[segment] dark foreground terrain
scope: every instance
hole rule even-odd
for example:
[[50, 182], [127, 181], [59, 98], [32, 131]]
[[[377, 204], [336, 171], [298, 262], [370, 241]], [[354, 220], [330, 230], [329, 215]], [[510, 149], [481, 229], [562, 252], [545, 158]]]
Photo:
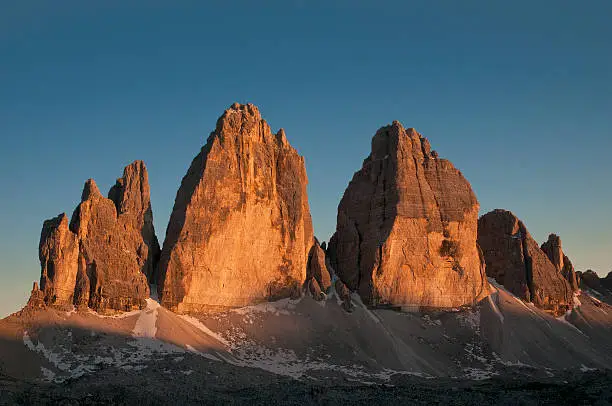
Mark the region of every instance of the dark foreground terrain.
[[481, 381], [460, 381], [449, 379], [400, 378], [391, 384], [379, 385], [353, 385], [349, 382], [345, 385], [314, 385], [294, 380], [280, 378], [272, 380], [264, 378], [260, 383], [256, 372], [251, 380], [245, 382], [244, 377], [231, 374], [211, 377], [199, 376], [196, 372], [190, 376], [171, 377], [160, 374], [119, 373], [114, 369], [57, 384], [44, 384], [19, 381], [3, 375], [0, 390], [0, 405], [28, 405], [45, 404], [78, 405], [117, 404], [123, 405], [206, 404], [285, 404], [290, 405], [331, 404], [449, 404], [453, 405], [476, 404], [525, 405], [612, 405], [612, 371], [590, 372], [560, 376], [548, 379], [528, 380], [518, 377], [495, 378]]

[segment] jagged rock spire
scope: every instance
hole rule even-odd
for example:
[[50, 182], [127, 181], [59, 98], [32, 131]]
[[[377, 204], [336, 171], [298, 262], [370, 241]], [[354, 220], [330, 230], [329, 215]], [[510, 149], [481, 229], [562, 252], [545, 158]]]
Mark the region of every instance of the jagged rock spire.
[[69, 226], [67, 216], [63, 214], [44, 223], [41, 235], [39, 254], [42, 269], [40, 288], [44, 295], [45, 303], [53, 305], [84, 305], [99, 310], [109, 309], [124, 310], [142, 307], [149, 294], [147, 276], [152, 278], [159, 252], [159, 246], [153, 228], [147, 171], [142, 161], [136, 161], [125, 168], [123, 176], [111, 190], [108, 198], [103, 197], [93, 179], [86, 180], [82, 194], [82, 200], [74, 212]]
[[274, 135], [255, 105], [235, 103], [224, 112], [200, 153], [194, 159], [178, 190], [173, 211], [168, 225], [160, 262], [160, 295], [163, 305], [179, 311], [190, 311], [219, 306], [238, 306], [297, 294], [305, 279], [307, 256], [314, 239], [306, 189], [307, 179], [303, 158], [288, 144], [283, 130]]

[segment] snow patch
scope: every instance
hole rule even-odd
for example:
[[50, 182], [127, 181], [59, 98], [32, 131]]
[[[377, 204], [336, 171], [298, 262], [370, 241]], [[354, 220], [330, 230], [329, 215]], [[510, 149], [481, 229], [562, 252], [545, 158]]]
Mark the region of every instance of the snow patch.
[[597, 371], [597, 368], [590, 368], [583, 364], [582, 364], [580, 368], [580, 369], [582, 372]]
[[48, 382], [54, 380], [56, 376], [55, 372], [52, 371], [46, 368], [41, 366], [40, 369], [43, 376], [43, 380], [48, 381]]
[[593, 296], [590, 296], [589, 294], [589, 296], [594, 302], [598, 304], [602, 304], [602, 302], [598, 299]]
[[140, 315], [135, 324], [132, 334], [133, 337], [137, 338], [141, 337], [154, 338], [157, 330], [156, 324], [158, 315], [158, 311], [160, 307], [159, 303], [150, 298], [146, 299], [147, 306], [144, 310], [140, 311]]
[[579, 299], [580, 292], [575, 292], [573, 295], [573, 304], [576, 309], [582, 305]]
[[496, 300], [497, 300], [499, 296], [498, 292], [496, 292], [495, 295], [495, 300], [492, 298], [493, 294], [488, 296], [487, 298], [490, 305], [492, 309], [502, 323], [503, 325], [504, 321], [504, 317], [497, 305]]
[[35, 346], [28, 333], [28, 331], [24, 331], [23, 336], [23, 341], [25, 346], [29, 349], [41, 355], [58, 369], [62, 371], [67, 371], [70, 367], [70, 363], [65, 362], [61, 354], [56, 353], [46, 348], [43, 343], [39, 341]]
[[461, 378], [464, 378], [477, 381], [489, 379], [494, 376], [499, 375], [499, 373], [488, 370], [481, 369], [477, 368], [464, 368], [464, 376]]

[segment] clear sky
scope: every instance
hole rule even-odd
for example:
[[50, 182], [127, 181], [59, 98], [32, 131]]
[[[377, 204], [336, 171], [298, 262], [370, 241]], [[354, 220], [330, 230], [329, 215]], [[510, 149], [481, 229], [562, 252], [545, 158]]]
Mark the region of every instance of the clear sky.
[[155, 225], [161, 241], [180, 181], [223, 110], [235, 101], [255, 103], [274, 130], [285, 127], [289, 141], [305, 157], [309, 181], [309, 195], [316, 236], [326, 241], [334, 230], [337, 205], [349, 181], [369, 152], [371, 139], [376, 129], [396, 119], [424, 134], [441, 156], [450, 159], [469, 179], [480, 201], [482, 213], [498, 207], [516, 212], [539, 243], [551, 232], [559, 233], [577, 269], [593, 268], [603, 275], [612, 269], [612, 1], [599, 1], [329, 1], [227, 2], [37, 1], [0, 1], [0, 317], [21, 307], [40, 272], [37, 252], [42, 221], [63, 212], [71, 213], [79, 201], [84, 181], [91, 176], [105, 192], [133, 159], [143, 159], [149, 170]]

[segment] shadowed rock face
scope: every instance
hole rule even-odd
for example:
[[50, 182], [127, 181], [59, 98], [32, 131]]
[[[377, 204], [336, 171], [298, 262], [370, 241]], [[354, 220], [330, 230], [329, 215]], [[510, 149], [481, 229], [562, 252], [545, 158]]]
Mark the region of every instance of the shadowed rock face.
[[307, 280], [314, 278], [322, 291], [325, 292], [331, 287], [331, 277], [326, 265], [326, 256], [324, 251], [316, 240], [310, 251], [308, 259], [308, 263]]
[[579, 279], [581, 289], [591, 289], [598, 293], [605, 295], [612, 295], [612, 272], [608, 273], [607, 277], [600, 278], [598, 274], [594, 271], [590, 269], [584, 272], [577, 272], [577, 279]]
[[496, 210], [486, 214], [479, 219], [478, 226], [478, 242], [482, 249], [486, 263], [486, 269], [487, 275], [493, 278], [518, 297], [554, 314], [564, 313], [572, 304], [572, 288], [557, 268], [553, 264], [531, 236], [524, 225], [513, 213], [503, 210]]
[[274, 135], [255, 106], [234, 104], [219, 119], [206, 144], [195, 158], [182, 181], [168, 226], [160, 263], [159, 293], [164, 306], [177, 311], [195, 311], [213, 306], [240, 306], [268, 299], [285, 297], [297, 294], [306, 276], [307, 256], [314, 239], [306, 189], [307, 179], [303, 158], [288, 144], [283, 129]]
[[547, 241], [541, 245], [541, 249], [548, 257], [557, 270], [569, 283], [573, 291], [577, 291], [579, 288], [574, 267], [572, 263], [564, 253], [562, 247], [562, 243], [560, 237], [554, 234], [550, 234]]
[[473, 303], [489, 293], [483, 263], [476, 243], [478, 210], [479, 205], [469, 183], [449, 161], [438, 158], [437, 152], [431, 151], [429, 142], [413, 129], [405, 130], [398, 121], [377, 131], [372, 140], [372, 151], [360, 170], [355, 173], [339, 205], [336, 232], [330, 241], [327, 251], [336, 272], [349, 289], [358, 291], [362, 298], [371, 305], [386, 304], [431, 307], [454, 307]]
[[103, 197], [92, 178], [86, 182], [82, 195], [82, 201], [74, 212], [69, 226], [65, 214], [44, 222], [39, 249], [42, 270], [41, 275], [41, 289], [47, 304], [63, 305], [68, 304], [85, 305], [97, 310], [111, 309], [126, 310], [143, 307], [149, 294], [147, 275], [153, 276], [159, 254], [159, 247], [153, 228], [147, 171], [142, 161], [136, 161], [125, 168], [123, 176], [109, 192], [109, 198]]

